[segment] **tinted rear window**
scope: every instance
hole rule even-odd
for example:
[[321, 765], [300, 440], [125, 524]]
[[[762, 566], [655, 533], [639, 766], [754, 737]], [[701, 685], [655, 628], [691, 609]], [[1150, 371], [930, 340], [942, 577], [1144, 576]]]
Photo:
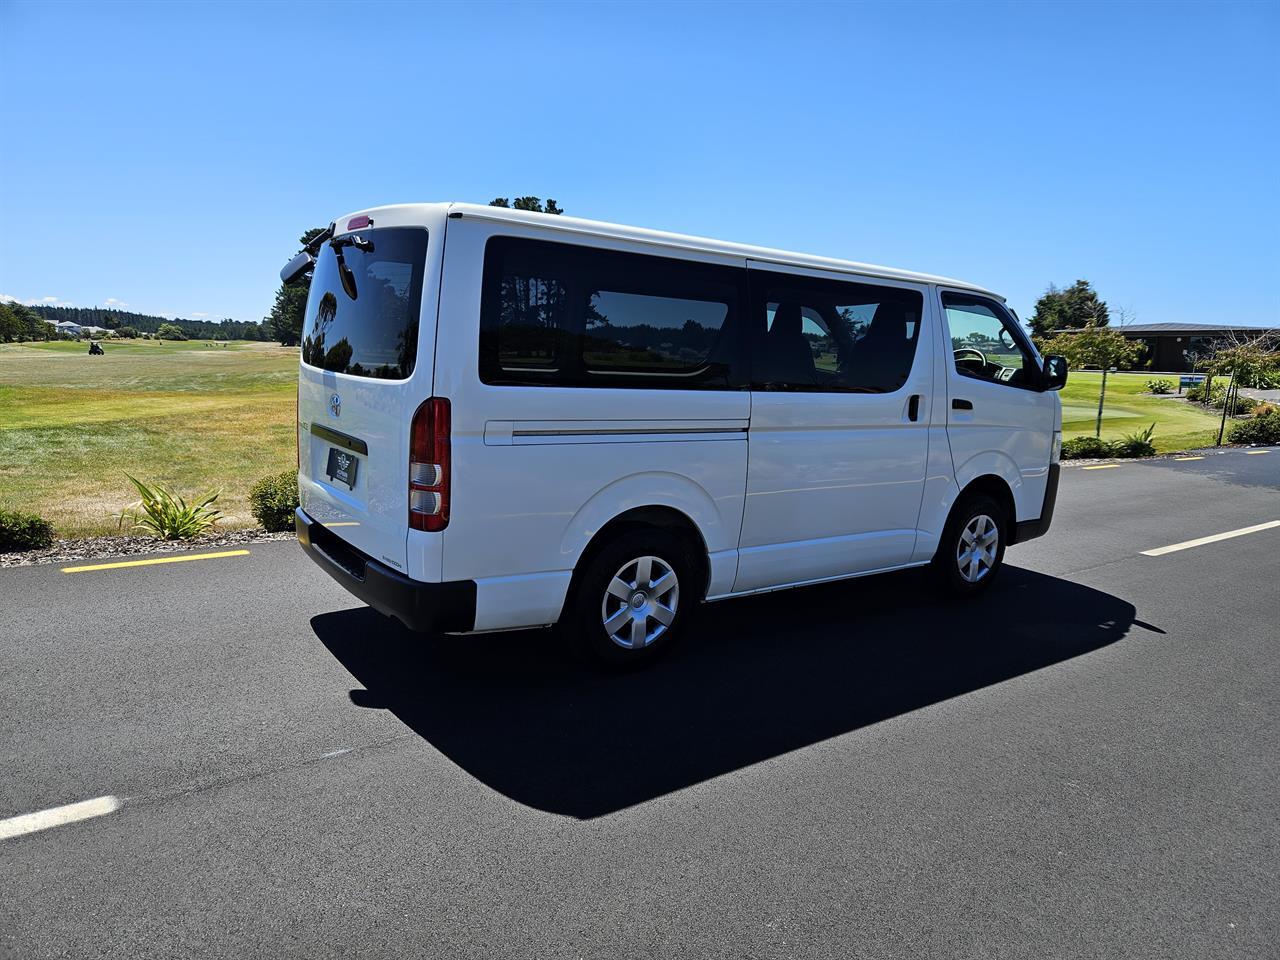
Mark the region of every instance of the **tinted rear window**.
[[495, 236], [487, 244], [482, 304], [481, 377], [485, 383], [681, 389], [727, 389], [743, 383], [733, 370], [739, 365], [735, 327], [745, 272], [739, 269], [669, 258], [604, 250], [576, 245]]
[[[372, 378], [405, 379], [412, 373], [416, 356], [421, 297], [428, 233], [423, 228], [378, 228], [340, 237], [323, 245], [314, 270], [303, 328], [302, 358], [305, 363], [321, 369]], [[346, 242], [357, 236], [360, 243]]]

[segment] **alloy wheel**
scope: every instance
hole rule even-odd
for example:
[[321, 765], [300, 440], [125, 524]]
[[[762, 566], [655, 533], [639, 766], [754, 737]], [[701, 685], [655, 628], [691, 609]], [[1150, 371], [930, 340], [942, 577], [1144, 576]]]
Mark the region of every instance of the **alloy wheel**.
[[641, 649], [650, 645], [665, 633], [675, 619], [679, 598], [679, 583], [675, 572], [670, 565], [658, 557], [645, 556], [630, 561], [619, 569], [607, 586], [601, 605], [601, 619], [606, 633], [615, 644], [626, 649]]
[[980, 514], [970, 519], [961, 532], [956, 551], [956, 561], [961, 576], [966, 582], [977, 583], [986, 577], [996, 564], [999, 545], [999, 527], [991, 517], [985, 514]]

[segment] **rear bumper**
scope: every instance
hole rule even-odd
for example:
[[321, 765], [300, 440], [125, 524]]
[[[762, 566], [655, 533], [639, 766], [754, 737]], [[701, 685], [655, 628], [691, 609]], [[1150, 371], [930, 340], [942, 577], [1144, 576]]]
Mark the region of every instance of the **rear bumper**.
[[1054, 511], [1059, 482], [1060, 464], [1054, 462], [1049, 468], [1046, 485], [1045, 496], [1040, 517], [1035, 520], [1019, 522], [1015, 525], [1014, 543], [1021, 543], [1027, 540], [1043, 536], [1050, 527]]
[[430, 583], [414, 580], [373, 559], [348, 544], [298, 508], [295, 512], [295, 526], [298, 540], [304, 551], [323, 569], [349, 592], [376, 610], [399, 621], [414, 631], [464, 632], [474, 629], [476, 606], [476, 583], [472, 581]]

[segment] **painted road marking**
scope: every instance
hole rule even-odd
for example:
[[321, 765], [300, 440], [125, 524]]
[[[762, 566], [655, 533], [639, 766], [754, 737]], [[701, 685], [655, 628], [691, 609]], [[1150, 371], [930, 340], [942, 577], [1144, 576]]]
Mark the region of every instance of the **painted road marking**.
[[63, 573], [72, 573], [153, 565], [248, 555], [249, 551], [245, 549], [236, 550], [168, 557], [157, 557], [140, 560], [111, 562], [99, 564], [76, 566], [62, 568]]
[[341, 527], [347, 527], [360, 526], [359, 522], [350, 521], [348, 522], [334, 522], [321, 524], [326, 528]]
[[1204, 456], [1186, 456], [1182, 457], [1177, 457], [1173, 459], [1180, 462], [1200, 460], [1204, 459]]
[[1118, 464], [1104, 464], [1098, 465], [1086, 466], [1081, 469], [1088, 470], [1095, 470], [1115, 468], [1121, 466]]
[[116, 797], [108, 795], [32, 813], [11, 817], [0, 821], [0, 840], [7, 839], [103, 815], [111, 813], [120, 808], [120, 802]]
[[1256, 450], [1249, 450], [1245, 451], [1247, 456], [1248, 455], [1266, 454], [1271, 452], [1270, 450], [1262, 449]]
[[1183, 542], [1142, 552], [1145, 556], [1158, 556], [1220, 541], [1266, 530], [1280, 527], [1280, 520], [1274, 520], [1265, 523]]

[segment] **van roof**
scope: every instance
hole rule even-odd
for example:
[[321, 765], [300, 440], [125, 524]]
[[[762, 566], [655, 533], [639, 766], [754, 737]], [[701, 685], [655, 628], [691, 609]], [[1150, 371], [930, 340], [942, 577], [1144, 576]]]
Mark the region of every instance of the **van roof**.
[[376, 217], [376, 212], [394, 210], [401, 218], [420, 210], [422, 215], [443, 213], [500, 222], [518, 222], [564, 233], [634, 241], [672, 249], [723, 254], [779, 264], [840, 272], [920, 283], [929, 283], [970, 290], [1004, 300], [1002, 296], [986, 288], [956, 279], [885, 266], [776, 249], [587, 219], [460, 202], [393, 205], [358, 211], [340, 218], [337, 223], [345, 223], [348, 218], [362, 214]]

